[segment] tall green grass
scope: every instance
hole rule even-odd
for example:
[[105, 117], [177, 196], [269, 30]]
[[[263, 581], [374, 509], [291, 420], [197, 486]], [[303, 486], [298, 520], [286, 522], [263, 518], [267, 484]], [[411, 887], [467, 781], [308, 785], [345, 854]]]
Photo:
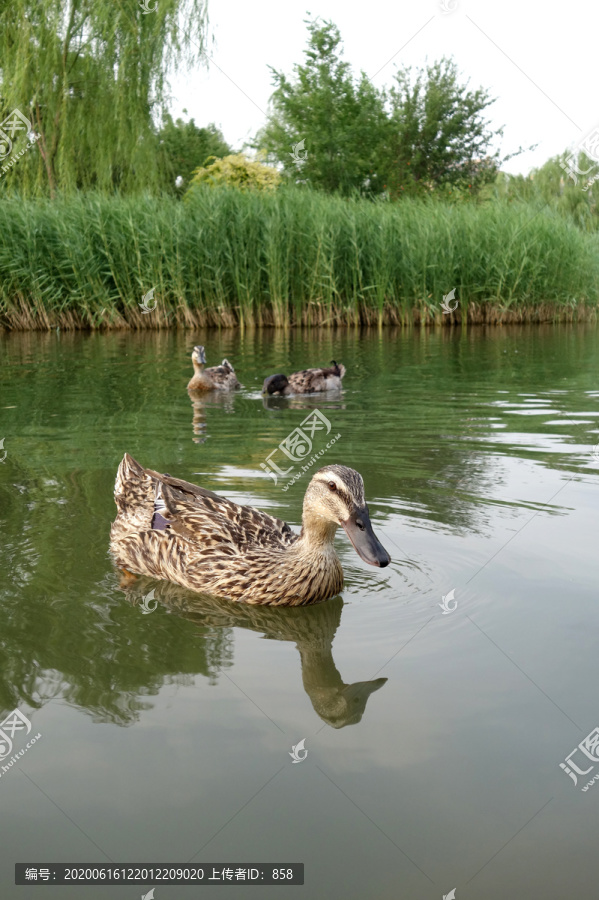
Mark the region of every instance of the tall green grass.
[[[173, 199], [108, 197], [88, 195], [54, 201], [1, 200], [0, 205], [0, 324], [8, 328], [91, 327], [164, 327], [170, 325], [258, 325], [364, 323], [543, 320], [594, 316], [599, 294], [599, 240], [569, 222], [534, 205], [495, 202], [479, 205], [404, 200], [397, 204], [341, 199], [298, 189], [265, 194], [206, 188], [185, 204]], [[460, 305], [453, 316], [442, 315], [441, 300], [453, 287]], [[151, 288], [155, 288], [156, 311], [144, 315], [138, 303]]]

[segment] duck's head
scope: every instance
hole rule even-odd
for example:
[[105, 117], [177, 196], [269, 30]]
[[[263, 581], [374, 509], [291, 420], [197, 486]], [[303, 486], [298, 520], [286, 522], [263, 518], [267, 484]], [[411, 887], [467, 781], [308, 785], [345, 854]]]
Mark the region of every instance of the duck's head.
[[372, 681], [360, 682], [328, 688], [324, 686], [320, 690], [312, 688], [312, 692], [308, 691], [313, 707], [317, 713], [327, 724], [336, 729], [355, 724], [360, 723], [370, 695], [378, 690], [389, 680], [383, 677]]
[[282, 374], [275, 374], [266, 378], [263, 384], [262, 393], [265, 394], [272, 395], [279, 392], [282, 392], [289, 383], [286, 375]]
[[206, 358], [204, 346], [200, 345], [196, 345], [193, 349], [191, 358], [194, 365], [194, 367], [204, 365], [206, 364]]
[[390, 561], [390, 557], [373, 532], [368, 507], [365, 500], [363, 479], [358, 472], [345, 466], [333, 464], [316, 471], [309, 485], [304, 500], [304, 526], [326, 531], [328, 524], [341, 526], [345, 531], [359, 556], [366, 562], [377, 567], [386, 567]]

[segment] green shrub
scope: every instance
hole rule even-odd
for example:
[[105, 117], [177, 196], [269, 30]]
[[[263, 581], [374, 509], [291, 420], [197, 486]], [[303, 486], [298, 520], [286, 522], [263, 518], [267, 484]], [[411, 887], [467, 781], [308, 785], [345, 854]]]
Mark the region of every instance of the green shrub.
[[256, 160], [251, 160], [243, 154], [239, 153], [226, 156], [221, 159], [215, 159], [213, 163], [196, 169], [191, 180], [189, 188], [185, 195], [186, 199], [193, 195], [198, 187], [206, 185], [211, 187], [220, 186], [234, 187], [243, 190], [270, 191], [276, 189], [282, 179], [279, 172], [274, 168]]

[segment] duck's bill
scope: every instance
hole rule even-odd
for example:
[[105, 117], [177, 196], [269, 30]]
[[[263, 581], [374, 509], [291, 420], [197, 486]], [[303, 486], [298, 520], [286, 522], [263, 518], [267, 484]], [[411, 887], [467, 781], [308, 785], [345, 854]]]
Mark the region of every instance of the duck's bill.
[[345, 699], [350, 702], [358, 698], [362, 698], [366, 699], [373, 693], [378, 690], [387, 682], [388, 678], [382, 677], [371, 681], [359, 682], [347, 685], [342, 692]]
[[349, 519], [341, 524], [359, 556], [368, 564], [379, 567], [386, 567], [390, 562], [390, 556], [374, 534], [367, 510], [362, 510], [352, 515]]

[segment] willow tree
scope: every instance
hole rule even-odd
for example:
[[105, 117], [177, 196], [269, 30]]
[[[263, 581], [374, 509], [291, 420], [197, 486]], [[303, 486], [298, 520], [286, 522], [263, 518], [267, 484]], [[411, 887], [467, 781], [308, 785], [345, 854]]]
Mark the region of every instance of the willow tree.
[[[67, 192], [79, 188], [134, 190], [157, 185], [158, 143], [154, 124], [163, 113], [168, 91], [167, 74], [198, 59], [204, 50], [207, 25], [207, 0], [83, 0], [13, 0], [0, 4], [0, 83], [2, 122], [17, 108], [31, 123], [36, 140], [0, 180], [29, 194]], [[21, 144], [27, 145], [24, 134], [14, 148], [18, 155]]]

